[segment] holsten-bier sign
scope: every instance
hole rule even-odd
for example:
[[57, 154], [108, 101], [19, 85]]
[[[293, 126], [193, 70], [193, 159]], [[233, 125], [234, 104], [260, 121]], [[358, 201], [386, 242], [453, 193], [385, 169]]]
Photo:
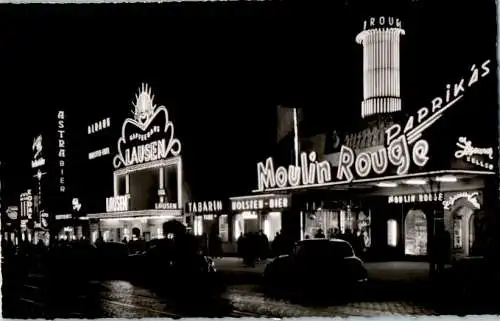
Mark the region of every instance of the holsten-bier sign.
[[130, 118], [126, 119], [122, 126], [122, 135], [118, 141], [117, 148], [118, 152], [113, 161], [115, 169], [121, 166], [129, 166], [167, 158], [169, 155], [174, 156], [179, 156], [181, 149], [181, 145], [179, 140], [174, 137], [174, 128], [173, 124], [169, 119], [167, 109], [163, 106], [157, 106], [153, 103], [154, 95], [151, 94], [151, 89], [146, 84], [142, 84], [142, 88], [136, 96], [136, 102], [133, 104], [135, 109], [133, 112], [134, 118]]
[[376, 176], [382, 176], [387, 173], [389, 167], [395, 168], [396, 175], [400, 176], [408, 174], [412, 165], [422, 169], [429, 161], [429, 142], [421, 138], [423, 132], [443, 116], [444, 112], [462, 99], [466, 89], [472, 86], [482, 78], [490, 74], [489, 59], [477, 66], [473, 65], [471, 69], [471, 76], [461, 79], [453, 85], [448, 84], [443, 95], [433, 98], [427, 107], [422, 107], [413, 115], [409, 117], [404, 127], [399, 124], [394, 124], [385, 131], [385, 145], [374, 148], [357, 153], [348, 146], [342, 145], [340, 151], [339, 162], [335, 174], [332, 173], [332, 164], [326, 160], [319, 161], [315, 152], [300, 154], [300, 165], [279, 166], [276, 170], [272, 158], [257, 164], [258, 182], [258, 191], [273, 189], [279, 189], [296, 188], [300, 186], [310, 186], [334, 183], [349, 183], [358, 179], [371, 179], [376, 180]]

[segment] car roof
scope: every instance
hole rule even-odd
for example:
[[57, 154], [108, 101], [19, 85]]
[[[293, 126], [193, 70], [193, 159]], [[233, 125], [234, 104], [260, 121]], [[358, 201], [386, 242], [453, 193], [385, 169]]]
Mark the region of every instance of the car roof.
[[315, 238], [311, 239], [307, 239], [299, 241], [299, 243], [313, 242], [317, 242], [321, 241], [326, 242], [324, 241], [328, 242], [341, 243], [345, 243], [350, 244], [346, 241], [341, 239], [335, 238], [328, 239], [326, 238]]

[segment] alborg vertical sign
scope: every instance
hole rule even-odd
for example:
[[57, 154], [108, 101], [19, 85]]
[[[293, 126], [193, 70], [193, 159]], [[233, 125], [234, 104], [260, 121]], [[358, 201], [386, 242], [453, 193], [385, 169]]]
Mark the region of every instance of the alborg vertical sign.
[[427, 107], [420, 108], [415, 115], [410, 116], [403, 127], [399, 124], [394, 124], [385, 131], [385, 144], [374, 151], [364, 151], [357, 153], [346, 145], [341, 146], [339, 162], [335, 176], [332, 172], [332, 166], [327, 160], [319, 161], [315, 152], [308, 154], [302, 152], [299, 165], [280, 166], [275, 170], [273, 159], [269, 157], [266, 161], [257, 163], [258, 187], [257, 191], [297, 188], [307, 186], [348, 183], [360, 179], [375, 179], [386, 174], [390, 167], [395, 168], [398, 176], [408, 174], [412, 165], [420, 168], [425, 166], [430, 158], [430, 146], [427, 140], [422, 139], [423, 132], [441, 118], [446, 111], [460, 101], [467, 90], [483, 78], [490, 74], [490, 60], [487, 60], [478, 65], [472, 65], [469, 75], [452, 84], [447, 84], [443, 96], [438, 96], [431, 100]]

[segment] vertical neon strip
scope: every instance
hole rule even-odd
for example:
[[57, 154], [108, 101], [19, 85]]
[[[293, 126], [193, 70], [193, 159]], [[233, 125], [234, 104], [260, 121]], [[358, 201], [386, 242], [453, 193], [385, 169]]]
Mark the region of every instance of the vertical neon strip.
[[298, 166], [299, 166], [299, 149], [298, 130], [298, 129], [297, 109], [293, 108], [293, 112], [294, 132], [294, 141], [295, 161], [295, 165]]
[[[164, 169], [165, 168], [161, 167], [159, 169], [159, 189], [162, 190], [164, 189]], [[163, 203], [165, 201], [165, 197], [163, 195], [159, 197], [160, 199], [160, 203]]]
[[179, 156], [177, 167], [177, 179], [178, 199], [178, 206], [179, 208], [183, 208], [183, 188], [182, 190], [183, 184], [183, 173], [182, 158]]
[[[500, 91], [497, 91], [498, 106], [497, 107], [497, 139], [498, 143], [497, 146], [499, 154], [500, 152]], [[500, 51], [499, 47], [500, 33], [500, 25], [498, 22], [497, 25], [497, 41], [496, 45], [497, 51], [497, 62], [500, 60]], [[500, 184], [500, 157], [498, 157], [497, 163], [498, 182]], [[496, 1], [497, 9], [497, 20], [500, 15], [500, 1]], [[500, 68], [498, 64], [498, 62], [497, 65], [497, 85], [498, 87], [500, 76]], [[498, 186], [498, 191], [496, 192], [500, 192], [500, 185]], [[498, 194], [499, 196], [500, 198], [500, 194]]]
[[304, 240], [304, 212], [302, 211], [299, 212], [300, 218], [300, 240]]
[[130, 179], [129, 174], [126, 174], [125, 177], [125, 193], [127, 196], [130, 192]]
[[116, 174], [113, 174], [113, 193], [115, 197], [118, 196], [118, 178]]

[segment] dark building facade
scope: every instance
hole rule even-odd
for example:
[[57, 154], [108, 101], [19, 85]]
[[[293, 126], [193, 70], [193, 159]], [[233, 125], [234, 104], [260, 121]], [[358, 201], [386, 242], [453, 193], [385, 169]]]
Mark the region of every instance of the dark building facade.
[[[347, 238], [363, 244], [366, 256], [375, 259], [413, 258], [426, 260], [437, 245], [438, 234], [447, 236], [449, 253], [455, 258], [484, 255], [492, 232], [487, 226], [491, 226], [497, 211], [496, 173], [497, 169], [497, 134], [496, 69], [494, 42], [478, 44], [476, 54], [464, 57], [467, 61], [454, 60], [455, 68], [451, 64], [436, 74], [443, 78], [442, 86], [430, 86], [424, 97], [417, 88], [407, 88], [410, 76], [401, 77], [404, 55], [415, 48], [411, 41], [419, 41], [405, 25], [404, 15], [379, 13], [364, 12], [356, 40], [362, 47], [362, 99], [358, 119], [347, 120], [340, 126], [334, 126], [326, 133], [319, 133], [310, 128], [299, 128], [299, 161], [290, 158], [290, 150], [295, 149], [291, 137], [285, 137], [278, 148], [282, 155], [266, 159], [257, 165], [258, 183], [253, 196], [240, 197], [236, 201], [253, 200], [247, 205], [248, 210], [262, 209], [266, 198], [288, 197], [290, 202], [281, 222], [282, 232], [295, 240], [321, 235]], [[409, 37], [406, 51], [401, 50], [401, 37]], [[478, 26], [473, 32], [482, 32]]]

